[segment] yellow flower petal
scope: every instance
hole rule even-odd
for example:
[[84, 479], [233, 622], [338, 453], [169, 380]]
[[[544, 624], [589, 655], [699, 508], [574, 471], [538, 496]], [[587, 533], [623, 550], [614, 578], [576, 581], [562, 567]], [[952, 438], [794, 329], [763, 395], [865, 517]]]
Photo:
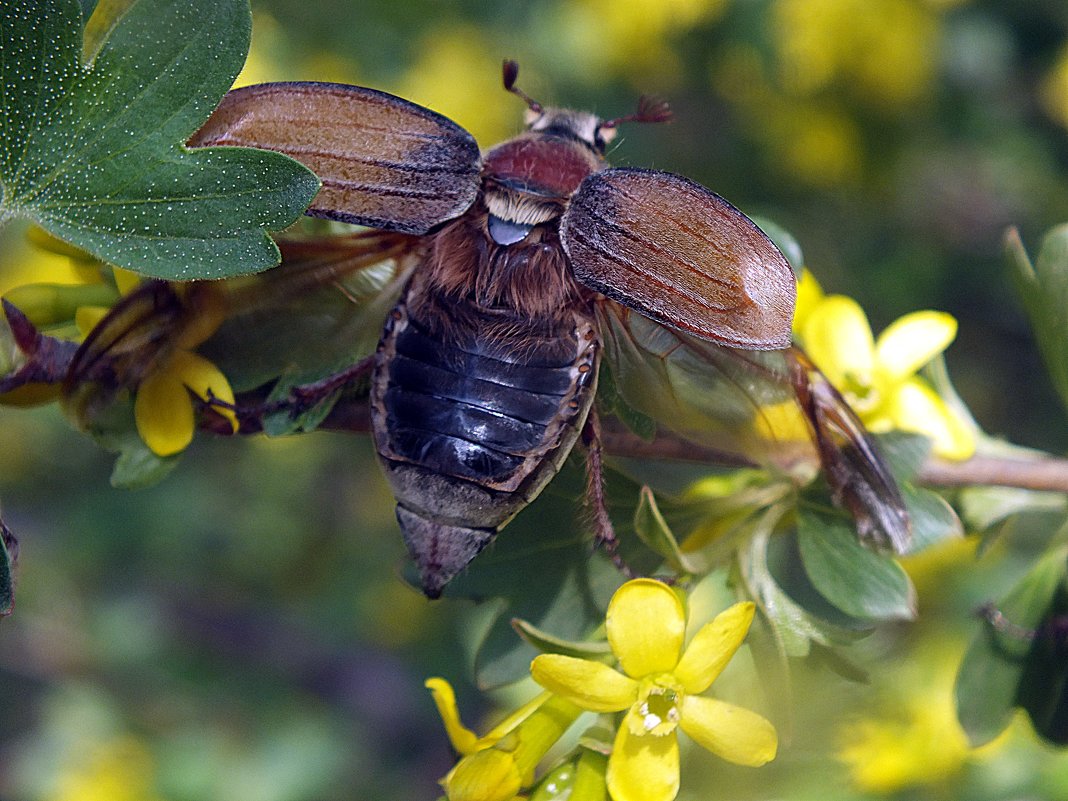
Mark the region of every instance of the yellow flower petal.
[[683, 699], [680, 724], [683, 730], [701, 746], [732, 763], [749, 766], [760, 766], [774, 759], [777, 749], [777, 734], [772, 724], [761, 716], [753, 712], [717, 699], [701, 696], [688, 695]]
[[679, 791], [679, 750], [675, 733], [659, 737], [651, 735], [638, 736], [631, 733], [627, 725], [621, 725], [618, 731], [608, 765], [606, 777], [608, 789], [613, 801], [672, 801]]
[[121, 295], [125, 295], [137, 288], [141, 281], [141, 277], [138, 273], [125, 269], [117, 267], [112, 267], [116, 286]]
[[957, 330], [957, 320], [948, 313], [932, 311], [921, 311], [908, 314], [896, 320], [879, 335], [875, 345], [878, 368], [885, 380], [892, 383], [903, 381], [944, 350], [955, 338]]
[[[213, 397], [232, 405], [234, 401], [233, 391], [226, 377], [216, 365], [200, 355], [187, 351], [177, 351], [164, 369], [177, 375], [185, 386], [205, 401]], [[234, 432], [238, 431], [238, 422], [234, 411], [221, 407], [215, 407], [215, 410], [229, 421]]]
[[688, 693], [700, 693], [707, 689], [719, 675], [745, 639], [754, 615], [755, 605], [750, 602], [736, 604], [721, 613], [712, 621], [701, 628], [688, 645], [673, 674]]
[[805, 348], [813, 360], [827, 375], [835, 386], [847, 390], [853, 385], [870, 385], [874, 361], [874, 343], [870, 325], [863, 310], [857, 302], [840, 294], [826, 297], [808, 314], [800, 333]]
[[614, 594], [606, 613], [606, 628], [608, 640], [624, 672], [629, 676], [638, 678], [652, 674], [672, 671], [678, 661], [685, 635], [685, 610], [679, 597], [663, 583], [652, 579], [636, 579], [626, 583]]
[[138, 387], [134, 408], [136, 427], [141, 438], [150, 449], [159, 456], [173, 455], [185, 449], [192, 440], [194, 432], [194, 420], [193, 409], [186, 389], [180, 378], [170, 370], [164, 369], [148, 376]]
[[974, 453], [976, 445], [974, 434], [970, 427], [955, 414], [932, 388], [918, 378], [914, 378], [900, 385], [884, 405], [883, 412], [893, 423], [895, 428], [924, 434], [932, 439], [934, 453], [948, 459], [962, 460], [970, 458]]
[[511, 713], [482, 737], [478, 741], [481, 747], [495, 743], [515, 729], [525, 720], [551, 700], [553, 696], [548, 692], [543, 692], [526, 703]]
[[571, 701], [584, 709], [597, 712], [613, 712], [625, 709], [636, 700], [640, 683], [603, 664], [568, 656], [552, 654], [543, 654], [535, 658], [531, 665], [531, 674], [536, 682], [550, 691]]
[[84, 305], [76, 309], [74, 319], [77, 327], [82, 336], [87, 336], [90, 331], [105, 317], [110, 310], [109, 307]]
[[447, 798], [451, 801], [508, 801], [514, 798], [521, 788], [521, 779], [512, 754], [491, 748], [463, 758], [448, 775], [444, 783]]
[[804, 269], [798, 282], [793, 327], [795, 331], [800, 331], [812, 310], [824, 299], [824, 293], [813, 273], [808, 268]]
[[533, 782], [537, 766], [543, 759], [548, 751], [557, 743], [567, 730], [583, 712], [582, 708], [565, 698], [544, 693], [549, 699], [499, 744], [498, 748], [507, 746], [506, 750], [511, 750], [523, 785], [527, 786]]
[[449, 683], [441, 678], [434, 677], [426, 680], [424, 686], [430, 691], [453, 749], [458, 753], [465, 756], [475, 752], [478, 739], [477, 735], [462, 724], [459, 713], [453, 689]]

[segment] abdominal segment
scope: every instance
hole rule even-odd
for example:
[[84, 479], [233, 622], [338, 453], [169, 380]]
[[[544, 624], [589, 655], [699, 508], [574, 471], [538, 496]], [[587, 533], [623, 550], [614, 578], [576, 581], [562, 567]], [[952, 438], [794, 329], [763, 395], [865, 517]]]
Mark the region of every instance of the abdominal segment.
[[594, 397], [600, 346], [591, 317], [579, 308], [551, 331], [541, 324], [515, 319], [503, 336], [498, 313], [471, 306], [462, 311], [471, 325], [451, 326], [446, 334], [413, 318], [404, 299], [389, 317], [379, 349], [372, 389], [372, 417], [377, 449], [398, 503], [397, 516], [409, 548], [421, 572], [425, 590], [432, 596], [492, 539], [500, 527], [537, 496], [562, 465], [581, 431]]

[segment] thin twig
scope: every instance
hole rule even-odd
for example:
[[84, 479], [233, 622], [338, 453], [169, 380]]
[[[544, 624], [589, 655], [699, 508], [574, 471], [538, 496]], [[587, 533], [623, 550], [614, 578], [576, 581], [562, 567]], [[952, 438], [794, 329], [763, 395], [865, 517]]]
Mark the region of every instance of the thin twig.
[[[959, 462], [932, 457], [920, 468], [916, 482], [930, 487], [998, 486], [1068, 493], [1068, 459], [1041, 455], [1030, 459], [979, 456]], [[736, 454], [696, 444], [670, 432], [661, 432], [652, 440], [643, 439], [612, 419], [603, 419], [600, 438], [605, 452], [618, 457], [683, 461], [729, 467], [756, 467], [756, 463]], [[335, 430], [368, 431], [371, 425], [365, 399], [346, 400], [340, 402], [322, 427]]]
[[1028, 460], [983, 456], [978, 456], [963, 462], [953, 462], [931, 457], [922, 467], [917, 478], [918, 482], [929, 486], [944, 487], [957, 487], [980, 485], [1012, 487], [1033, 490], [1068, 493], [1068, 460], [1054, 457], [1038, 457]]

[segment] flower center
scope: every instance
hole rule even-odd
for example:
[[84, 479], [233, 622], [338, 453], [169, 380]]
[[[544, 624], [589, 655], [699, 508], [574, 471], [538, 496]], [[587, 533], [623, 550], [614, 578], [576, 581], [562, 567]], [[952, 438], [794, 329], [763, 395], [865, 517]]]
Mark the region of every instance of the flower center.
[[661, 736], [674, 731], [680, 718], [679, 707], [682, 701], [683, 693], [670, 674], [643, 679], [638, 698], [632, 707], [629, 719], [632, 732], [638, 735], [651, 734], [655, 736]]
[[849, 372], [844, 375], [843, 385], [840, 389], [857, 411], [862, 414], [874, 408], [880, 403], [880, 394], [875, 386], [870, 375]]

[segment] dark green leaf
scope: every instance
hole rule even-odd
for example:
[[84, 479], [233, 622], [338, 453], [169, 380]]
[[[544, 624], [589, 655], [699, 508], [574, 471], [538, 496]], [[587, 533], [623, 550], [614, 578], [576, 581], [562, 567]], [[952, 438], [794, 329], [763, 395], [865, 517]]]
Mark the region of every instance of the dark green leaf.
[[918, 434], [901, 431], [897, 431], [886, 434], [875, 436], [877, 446], [895, 477], [899, 482], [912, 480], [931, 452], [931, 441], [928, 437]]
[[14, 566], [17, 555], [17, 540], [1, 519], [0, 522], [0, 617], [9, 616], [13, 610], [14, 602]]
[[798, 545], [804, 568], [818, 592], [830, 603], [850, 616], [871, 620], [912, 620], [916, 614], [914, 589], [906, 573], [892, 558], [872, 552], [858, 543], [853, 528], [842, 518], [809, 510], [798, 510]]
[[1027, 311], [1052, 382], [1063, 403], [1068, 407], [1068, 225], [1062, 225], [1051, 230], [1043, 240], [1036, 264], [1032, 264], [1016, 230], [1010, 230], [1006, 237], [1006, 249], [1013, 279]]
[[1062, 578], [1050, 604], [1033, 631], [1032, 645], [1018, 686], [1016, 703], [1028, 712], [1037, 734], [1056, 745], [1068, 745], [1068, 636], [1068, 591]]
[[[140, 0], [100, 6], [87, 27], [100, 32], [100, 40], [91, 42], [92, 62], [82, 65], [82, 8], [76, 0], [10, 0], [0, 10], [0, 82], [4, 86], [0, 132], [0, 221], [11, 216], [30, 217], [51, 233], [107, 261], [147, 274], [172, 279], [215, 278], [263, 270], [279, 262], [278, 250], [266, 232], [285, 228], [302, 212], [317, 191], [318, 180], [302, 165], [277, 153], [239, 148], [186, 149], [183, 143], [209, 115], [238, 72], [247, 51], [251, 22], [248, 0]], [[115, 16], [101, 22], [101, 13]]]
[[915, 553], [949, 538], [958, 538], [963, 536], [963, 526], [955, 511], [944, 498], [932, 491], [903, 484], [901, 488], [912, 526], [912, 543], [908, 553]]
[[102, 448], [117, 455], [110, 479], [112, 486], [122, 489], [138, 489], [152, 486], [165, 478], [180, 462], [181, 454], [165, 457], [161, 457], [152, 452], [139, 436], [134, 419], [132, 401], [128, 398], [123, 398], [103, 409], [94, 417], [88, 432]]
[[[837, 642], [847, 642], [872, 629], [874, 623], [868, 617], [849, 614], [831, 603], [814, 583], [806, 569], [800, 549], [799, 533], [795, 530], [781, 533], [771, 538], [767, 546], [767, 566], [769, 572], [782, 592], [789, 598], [793, 607], [791, 624], [813, 641], [828, 646]], [[798, 613], [804, 616], [803, 626], [799, 626]]]
[[956, 682], [956, 694], [959, 720], [973, 745], [981, 745], [995, 738], [1010, 722], [1031, 648], [1031, 641], [1019, 632], [1035, 629], [1049, 609], [1052, 599], [1065, 578], [1068, 550], [1062, 547], [1046, 554], [1027, 575], [1005, 598], [997, 602], [997, 609], [1009, 630], [1000, 631], [992, 624], [984, 621], [964, 656]]
[[123, 439], [110, 477], [110, 484], [119, 489], [138, 489], [151, 486], [163, 480], [176, 467], [180, 460], [180, 455], [165, 457], [158, 456], [147, 447], [136, 433], [132, 432], [130, 436]]
[[640, 500], [634, 516], [634, 525], [637, 535], [650, 549], [664, 557], [675, 570], [685, 573], [697, 572], [690, 558], [680, 550], [677, 540], [658, 507], [653, 493], [648, 486], [642, 486]]
[[785, 658], [808, 656], [813, 642], [824, 644], [850, 641], [858, 636], [852, 629], [870, 628], [869, 624], [850, 618], [826, 602], [811, 586], [801, 567], [794, 532], [770, 533], [782, 513], [782, 509], [769, 509], [755, 519], [749, 543], [737, 554], [740, 576], [750, 594], [756, 599], [763, 614], [757, 618], [757, 631], [764, 631], [767, 636], [754, 638], [754, 647], [763, 651], [768, 664], [761, 669], [763, 680], [770, 689], [788, 690], [789, 670]]
[[580, 658], [593, 659], [611, 655], [611, 648], [606, 640], [579, 641], [562, 639], [538, 628], [526, 621], [519, 619], [513, 619], [511, 623], [516, 632], [527, 642], [537, 648], [539, 652], [561, 654]]

